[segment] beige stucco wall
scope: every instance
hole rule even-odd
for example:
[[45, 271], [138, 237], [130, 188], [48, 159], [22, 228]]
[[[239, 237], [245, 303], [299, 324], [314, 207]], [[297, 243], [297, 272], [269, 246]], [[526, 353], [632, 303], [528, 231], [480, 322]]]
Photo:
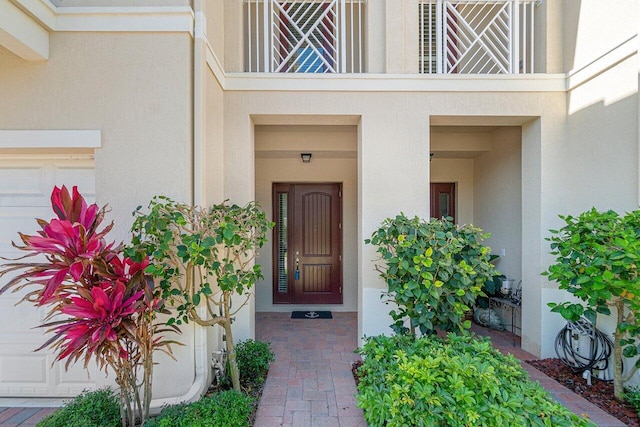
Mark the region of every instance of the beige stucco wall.
[[595, 60], [638, 33], [638, 1], [616, 0], [607, 2], [605, 7], [599, 0], [581, 0], [579, 1], [562, 1], [563, 9], [564, 70], [567, 71], [579, 68]]
[[[132, 220], [131, 212], [139, 205], [145, 206], [154, 194], [164, 194], [179, 200], [189, 201], [191, 194], [191, 58], [190, 39], [187, 34], [174, 34], [52, 33], [51, 38], [51, 55], [48, 61], [26, 62], [0, 47], [0, 129], [24, 130], [73, 129], [93, 129], [102, 131], [101, 147], [95, 150], [96, 203], [111, 207], [107, 218], [116, 224], [109, 238], [119, 241], [127, 241]], [[157, 359], [163, 364], [156, 371], [154, 398], [182, 395], [193, 382], [194, 368], [192, 343], [193, 333], [192, 327], [184, 327], [180, 341], [188, 345], [174, 349], [179, 364], [159, 355]]]
[[515, 127], [506, 127], [495, 130], [491, 135], [492, 150], [475, 158], [474, 181], [474, 224], [492, 235], [485, 243], [492, 248], [492, 253], [500, 256], [503, 250], [505, 255], [501, 256], [497, 266], [498, 270], [508, 277], [516, 279], [516, 284], [521, 280], [522, 216], [521, 128]]
[[[256, 153], [255, 166], [256, 172], [255, 197], [272, 221], [272, 184], [276, 182], [334, 182], [343, 184], [343, 303], [338, 305], [326, 305], [325, 309], [340, 311], [358, 311], [357, 298], [358, 284], [357, 261], [358, 248], [357, 235], [357, 168], [356, 157], [357, 134], [355, 126], [258, 126], [255, 133]], [[269, 240], [261, 250], [257, 262], [261, 265], [265, 279], [256, 284], [256, 311], [288, 311], [305, 308], [287, 304], [272, 304], [272, 241], [270, 232]], [[300, 157], [300, 152], [311, 152], [313, 156], [310, 164], [302, 164]]]

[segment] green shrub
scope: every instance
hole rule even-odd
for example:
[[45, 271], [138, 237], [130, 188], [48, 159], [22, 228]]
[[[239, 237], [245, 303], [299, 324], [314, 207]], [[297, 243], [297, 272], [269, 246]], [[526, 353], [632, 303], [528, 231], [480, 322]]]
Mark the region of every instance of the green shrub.
[[112, 390], [106, 388], [93, 391], [85, 391], [67, 403], [62, 407], [41, 420], [37, 425], [39, 427], [115, 427], [121, 426], [119, 398]]
[[175, 405], [164, 408], [158, 417], [152, 418], [146, 423], [144, 427], [173, 427], [177, 426], [190, 427], [243, 427], [248, 426], [253, 409], [254, 398], [233, 390], [228, 390], [206, 397], [190, 404]]
[[270, 364], [274, 359], [274, 354], [269, 347], [269, 343], [251, 340], [237, 342], [236, 351], [237, 362], [240, 374], [240, 378], [241, 384], [245, 387], [252, 385], [258, 386], [264, 383]]
[[370, 338], [359, 352], [363, 355], [364, 361], [360, 370], [361, 378], [358, 388], [358, 406], [364, 410], [365, 419], [370, 426], [505, 426], [593, 426], [589, 421], [579, 418], [553, 400], [539, 384], [532, 382], [513, 355], [504, 356], [492, 347], [487, 339], [478, 340], [467, 335], [458, 336], [450, 334], [446, 340], [432, 336], [415, 339], [409, 336], [379, 337]]
[[[386, 296], [398, 306], [389, 313], [394, 321], [391, 327], [396, 333], [416, 335], [418, 329], [422, 335], [435, 334], [438, 328], [447, 331], [463, 331], [471, 327], [471, 322], [464, 319], [478, 297], [483, 295], [482, 288], [487, 280], [498, 274], [491, 262], [490, 248], [481, 245], [486, 236], [481, 230], [470, 225], [456, 226], [450, 218], [426, 221], [417, 217], [411, 219], [401, 214], [392, 219], [388, 217], [366, 242], [375, 245], [384, 262], [375, 266], [389, 287]], [[404, 324], [410, 320], [408, 328]]]
[[626, 388], [624, 396], [625, 400], [631, 404], [635, 408], [636, 412], [640, 413], [640, 387], [636, 386], [631, 386]]

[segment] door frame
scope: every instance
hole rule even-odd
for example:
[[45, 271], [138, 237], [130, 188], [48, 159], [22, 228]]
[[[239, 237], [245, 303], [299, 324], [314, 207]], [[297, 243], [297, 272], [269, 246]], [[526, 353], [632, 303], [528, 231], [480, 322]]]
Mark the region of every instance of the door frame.
[[[342, 182], [273, 182], [272, 187], [272, 219], [275, 224], [272, 233], [272, 304], [294, 304], [307, 305], [342, 304], [344, 292], [343, 275], [343, 224]], [[279, 276], [280, 222], [279, 212], [280, 202], [279, 198], [282, 193], [287, 193], [287, 230], [286, 243], [288, 248], [292, 248], [295, 240], [295, 190], [296, 186], [313, 186], [316, 185], [328, 185], [333, 186], [333, 191], [338, 191], [337, 204], [337, 218], [331, 218], [335, 227], [333, 231], [337, 233], [338, 242], [336, 243], [338, 252], [334, 266], [335, 270], [338, 289], [337, 294], [333, 288], [332, 293], [328, 294], [328, 300], [304, 302], [296, 299], [301, 297], [295, 278], [295, 258], [287, 252], [286, 268], [287, 272], [287, 292], [280, 292], [279, 287]]]

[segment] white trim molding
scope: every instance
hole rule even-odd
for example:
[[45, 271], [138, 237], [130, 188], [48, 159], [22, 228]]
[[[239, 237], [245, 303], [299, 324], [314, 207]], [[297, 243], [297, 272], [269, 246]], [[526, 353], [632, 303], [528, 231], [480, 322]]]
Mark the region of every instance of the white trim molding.
[[429, 75], [407, 74], [326, 74], [322, 75], [283, 73], [225, 73], [223, 80], [225, 91], [313, 91], [362, 92], [562, 92], [566, 91], [566, 74], [524, 74], [502, 75]]
[[4, 149], [61, 148], [101, 148], [101, 130], [0, 130], [0, 149]]
[[187, 33], [194, 37], [194, 12], [190, 6], [170, 7], [57, 7], [48, 0], [0, 0], [0, 44], [26, 60], [47, 60], [49, 55], [49, 32], [56, 31], [79, 32], [146, 32]]
[[49, 33], [22, 10], [8, 0], [0, 0], [0, 46], [3, 46], [22, 58], [28, 60], [46, 60], [49, 56]]
[[193, 36], [194, 20], [194, 14], [189, 6], [183, 7], [57, 7], [56, 15], [55, 31], [104, 32], [180, 32], [188, 33]]

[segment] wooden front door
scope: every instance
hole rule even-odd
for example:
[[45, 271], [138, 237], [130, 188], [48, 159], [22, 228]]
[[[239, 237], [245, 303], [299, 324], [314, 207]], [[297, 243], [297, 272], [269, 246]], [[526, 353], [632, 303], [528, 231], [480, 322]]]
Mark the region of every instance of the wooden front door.
[[273, 233], [273, 303], [308, 304], [342, 304], [342, 217], [341, 184], [332, 183], [328, 184], [276, 183], [273, 187], [273, 219], [276, 224]]
[[455, 203], [455, 183], [431, 183], [430, 188], [431, 188], [430, 203], [430, 217], [439, 219], [443, 217], [452, 217], [455, 224], [456, 220]]

